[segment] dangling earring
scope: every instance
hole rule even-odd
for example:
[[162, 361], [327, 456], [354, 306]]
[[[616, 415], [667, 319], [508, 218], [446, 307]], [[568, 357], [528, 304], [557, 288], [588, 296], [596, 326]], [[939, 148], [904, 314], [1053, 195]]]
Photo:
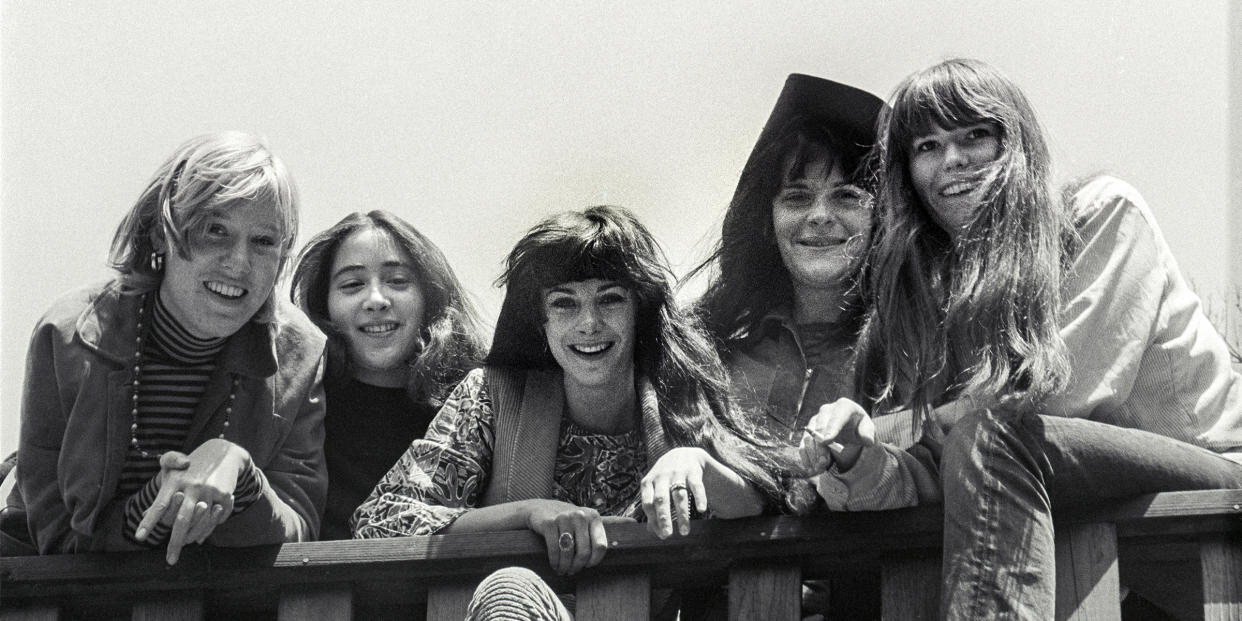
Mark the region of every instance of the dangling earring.
[[153, 251], [150, 256], [149, 265], [153, 272], [159, 272], [163, 270], [164, 264], [164, 254]]

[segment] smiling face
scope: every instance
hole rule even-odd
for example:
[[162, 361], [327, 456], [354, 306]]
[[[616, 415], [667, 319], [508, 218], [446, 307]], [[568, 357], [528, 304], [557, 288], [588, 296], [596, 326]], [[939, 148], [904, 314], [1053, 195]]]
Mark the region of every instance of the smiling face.
[[177, 251], [166, 251], [166, 268], [159, 294], [164, 304], [187, 330], [201, 338], [217, 338], [230, 336], [251, 320], [272, 294], [281, 261], [281, 222], [271, 205], [248, 201], [237, 201], [214, 209], [187, 236], [190, 258], [185, 258]]
[[778, 248], [797, 295], [806, 295], [815, 290], [842, 290], [867, 244], [870, 235], [871, 219], [868, 193], [848, 181], [839, 167], [834, 167], [823, 157], [807, 163], [801, 175], [785, 174], [786, 180], [772, 201], [772, 222]]
[[929, 132], [915, 137], [910, 146], [909, 156], [911, 181], [916, 192], [936, 223], [954, 239], [968, 226], [976, 214], [986, 188], [983, 182], [987, 166], [1001, 155], [999, 129], [989, 121], [946, 130], [933, 125]]
[[636, 302], [631, 291], [613, 280], [589, 279], [561, 284], [544, 290], [545, 334], [550, 352], [563, 371], [567, 390], [612, 388], [633, 390]]
[[419, 336], [424, 317], [425, 303], [411, 258], [405, 250], [395, 243], [388, 232], [374, 227], [364, 227], [350, 234], [339, 246], [332, 265], [328, 291], [328, 308], [333, 327], [347, 343], [351, 375], [362, 382], [378, 386], [399, 387], [405, 385], [409, 372], [408, 362], [416, 356], [419, 346]]

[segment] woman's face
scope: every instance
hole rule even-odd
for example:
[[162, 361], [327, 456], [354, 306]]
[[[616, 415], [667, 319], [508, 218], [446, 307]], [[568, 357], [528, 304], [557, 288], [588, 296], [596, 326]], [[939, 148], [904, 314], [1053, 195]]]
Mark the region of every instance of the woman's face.
[[280, 264], [282, 251], [280, 221], [273, 206], [264, 203], [248, 201], [236, 201], [212, 210], [200, 225], [187, 235], [191, 258], [186, 259], [173, 249], [166, 250], [166, 267], [159, 294], [164, 304], [184, 327], [199, 338], [217, 338], [230, 336], [251, 320], [272, 294]]
[[909, 150], [910, 176], [916, 192], [936, 223], [954, 239], [971, 223], [981, 201], [986, 168], [1000, 156], [1001, 148], [998, 127], [989, 121], [946, 130], [935, 125], [929, 133], [914, 137]]
[[346, 341], [352, 376], [362, 382], [378, 386], [401, 387], [408, 381], [409, 363], [417, 354], [425, 307], [424, 299], [410, 256], [384, 229], [365, 227], [351, 233], [339, 246], [331, 268], [328, 292], [328, 310], [333, 327]]
[[871, 226], [870, 197], [865, 191], [849, 182], [839, 167], [832, 166], [824, 157], [808, 163], [801, 178], [786, 181], [778, 191], [772, 202], [772, 221], [777, 245], [796, 292], [827, 289], [841, 289], [843, 283], [851, 274], [869, 239]]
[[546, 338], [550, 352], [563, 371], [567, 387], [594, 389], [612, 386], [624, 388], [627, 383], [632, 389], [635, 344], [636, 302], [631, 291], [616, 281], [589, 279], [561, 284], [543, 290]]

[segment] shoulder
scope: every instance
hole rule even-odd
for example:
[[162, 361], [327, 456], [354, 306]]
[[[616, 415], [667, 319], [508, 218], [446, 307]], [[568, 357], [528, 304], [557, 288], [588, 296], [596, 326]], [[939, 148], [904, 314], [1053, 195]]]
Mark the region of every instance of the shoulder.
[[98, 323], [98, 315], [110, 316], [120, 301], [120, 284], [116, 281], [108, 281], [79, 287], [64, 293], [56, 298], [36, 324], [35, 332], [53, 331], [63, 334], [70, 339], [78, 330], [79, 324], [92, 317], [97, 319], [92, 323]]
[[302, 311], [291, 303], [276, 296], [273, 325], [275, 326], [277, 350], [283, 353], [295, 349], [312, 352], [316, 357], [323, 352], [326, 342], [326, 336], [310, 320]]
[[1154, 226], [1155, 220], [1147, 203], [1139, 191], [1126, 181], [1107, 175], [1097, 175], [1086, 180], [1071, 184], [1068, 194], [1070, 194], [1068, 207], [1076, 227], [1080, 229], [1091, 228], [1093, 224], [1114, 219], [1118, 217], [1132, 219], [1137, 223]]

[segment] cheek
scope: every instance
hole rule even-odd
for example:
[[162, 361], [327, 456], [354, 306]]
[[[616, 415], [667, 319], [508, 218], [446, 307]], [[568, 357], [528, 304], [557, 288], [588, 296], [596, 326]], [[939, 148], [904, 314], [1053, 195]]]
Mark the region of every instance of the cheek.
[[789, 210], [779, 207], [774, 207], [772, 211], [772, 227], [775, 237], [779, 241], [788, 239], [796, 228], [798, 223], [798, 219], [796, 215]]
[[336, 291], [328, 292], [327, 307], [329, 318], [333, 325], [339, 327], [347, 323], [350, 315], [350, 305], [348, 297]]

